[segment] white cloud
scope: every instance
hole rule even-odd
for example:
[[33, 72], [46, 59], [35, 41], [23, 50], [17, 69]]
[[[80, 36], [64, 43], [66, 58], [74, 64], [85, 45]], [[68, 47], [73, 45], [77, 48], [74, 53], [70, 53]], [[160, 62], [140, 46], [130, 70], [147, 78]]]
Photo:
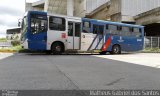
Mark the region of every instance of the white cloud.
[[[4, 36], [6, 34], [6, 30], [9, 29], [16, 27], [17, 27], [18, 19], [22, 18], [23, 14], [24, 16], [25, 10], [25, 0], [4, 0], [0, 0], [0, 37]], [[34, 2], [39, 0], [26, 0], [28, 2]]]
[[41, 0], [26, 0], [26, 2], [34, 2], [39, 1]]

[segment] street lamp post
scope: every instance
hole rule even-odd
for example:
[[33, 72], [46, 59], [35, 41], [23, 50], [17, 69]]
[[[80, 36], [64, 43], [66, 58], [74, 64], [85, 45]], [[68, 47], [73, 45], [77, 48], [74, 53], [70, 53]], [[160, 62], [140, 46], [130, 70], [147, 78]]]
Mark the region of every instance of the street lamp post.
[[25, 13], [26, 11], [26, 0], [25, 1]]
[[73, 3], [74, 5], [74, 0], [67, 0], [67, 15], [69, 16], [73, 16], [73, 14], [74, 8], [73, 10], [74, 6]]

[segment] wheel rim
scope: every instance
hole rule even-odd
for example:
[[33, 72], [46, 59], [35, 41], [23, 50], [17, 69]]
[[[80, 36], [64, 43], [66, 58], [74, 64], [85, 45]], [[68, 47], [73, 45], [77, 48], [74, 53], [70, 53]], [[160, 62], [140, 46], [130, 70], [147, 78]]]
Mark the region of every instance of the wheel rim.
[[55, 49], [56, 50], [54, 51], [61, 52], [61, 47], [60, 46], [56, 46]]
[[119, 53], [119, 47], [117, 46], [115, 46], [113, 50], [115, 54], [116, 53]]

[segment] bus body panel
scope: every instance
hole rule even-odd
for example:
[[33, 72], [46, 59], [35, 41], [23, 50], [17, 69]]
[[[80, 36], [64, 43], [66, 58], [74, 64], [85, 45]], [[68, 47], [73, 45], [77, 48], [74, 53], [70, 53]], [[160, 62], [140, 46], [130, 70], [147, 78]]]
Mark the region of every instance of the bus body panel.
[[[66, 39], [67, 38], [62, 38], [62, 35], [65, 34], [67, 35], [66, 31], [60, 31], [48, 30], [47, 35], [48, 39], [47, 37], [47, 50], [51, 50], [51, 47], [54, 42], [61, 42], [65, 45], [64, 46], [67, 46]], [[66, 48], [67, 47], [65, 47], [65, 48]]]
[[[28, 25], [26, 35], [24, 35], [25, 39], [24, 38], [23, 44], [24, 48], [32, 50], [51, 50], [52, 44], [55, 42], [62, 42], [64, 45], [65, 51], [67, 50], [71, 50], [90, 51], [95, 50], [108, 51], [112, 51], [112, 47], [115, 45], [119, 45], [120, 46], [122, 51], [128, 51], [126, 52], [134, 51], [138, 51], [143, 49], [144, 37], [144, 26], [126, 24], [115, 22], [114, 22], [99, 20], [84, 18], [74, 17], [70, 17], [52, 14], [47, 14], [46, 12], [30, 11], [29, 11], [27, 16], [28, 20]], [[142, 35], [138, 37], [132, 36], [124, 36], [120, 33], [117, 33], [121, 35], [119, 35], [113, 34], [111, 29], [107, 29], [108, 24], [109, 25], [122, 26], [130, 28], [136, 28], [141, 29], [140, 33]], [[48, 25], [42, 26], [43, 27], [47, 26], [47, 31], [43, 31], [34, 34], [32, 31], [32, 27], [30, 27], [34, 24], [30, 23], [34, 21], [30, 18], [32, 18], [32, 15], [36, 15], [45, 16]], [[59, 30], [55, 30], [51, 28], [59, 25], [54, 25], [54, 19], [58, 20], [56, 21], [58, 22], [62, 22], [64, 26], [59, 26], [61, 29], [61, 27], [65, 27], [65, 29]], [[87, 22], [89, 27], [85, 27], [85, 22]], [[55, 18], [60, 18], [61, 20], [60, 21]], [[70, 31], [71, 32], [73, 33], [71, 35]], [[122, 29], [121, 32], [123, 32]]]
[[122, 51], [126, 51], [129, 52], [143, 50], [144, 36], [144, 27], [142, 26], [135, 25], [125, 24], [117, 23], [113, 22], [103, 21], [107, 23], [105, 24], [108, 24], [120, 26], [125, 26], [130, 28], [131, 27], [138, 28], [142, 30], [141, 33], [141, 37], [127, 36], [115, 35], [107, 34], [106, 37], [107, 38], [110, 36], [112, 36], [111, 44], [107, 50], [105, 51], [111, 51], [113, 46], [118, 44], [119, 45], [120, 45]]
[[[65, 19], [65, 30], [61, 31], [52, 30], [49, 28], [48, 27], [47, 38], [48, 36], [47, 41], [47, 50], [50, 50], [53, 43], [59, 41], [57, 42], [62, 42], [64, 44], [65, 50], [70, 50], [72, 49], [73, 51], [73, 45], [75, 49], [80, 49], [80, 37], [70, 36], [68, 36], [68, 22], [80, 23], [81, 26], [81, 18], [76, 17], [72, 17], [68, 18], [65, 16], [50, 15], [52, 14], [48, 15], [48, 20], [49, 22], [49, 18], [50, 16], [55, 17], [59, 17]], [[49, 26], [49, 23], [48, 24]]]
[[[81, 38], [80, 40], [81, 36], [81, 31], [82, 33], [81, 26], [82, 28], [81, 23], [82, 22], [81, 18], [75, 17], [71, 17], [67, 18], [67, 31], [68, 29], [67, 36], [68, 36], [67, 39], [67, 50], [80, 50], [81, 42], [80, 44]], [[70, 31], [73, 33], [69, 34], [69, 32]]]
[[[41, 17], [41, 16], [44, 17], [46, 20], [47, 18], [47, 13], [43, 12], [39, 12], [34, 11], [27, 13], [29, 14], [28, 19], [28, 21], [30, 25], [28, 27], [28, 48], [32, 50], [47, 50], [47, 46], [46, 48], [47, 44], [47, 32], [46, 31], [42, 31], [42, 32], [35, 34], [30, 32], [32, 31], [31, 25], [32, 27], [31, 21], [32, 23], [31, 19], [34, 18], [30, 16], [37, 14], [36, 15], [38, 16], [36, 17], [37, 19]], [[37, 26], [35, 23], [35, 30]]]
[[[102, 23], [99, 23], [99, 22], [95, 20], [91, 20], [86, 18], [82, 18], [82, 21], [85, 22], [90, 22], [90, 28], [88, 33], [84, 32], [83, 34], [82, 32], [81, 43], [82, 43], [81, 50], [84, 51], [99, 50], [101, 50], [102, 47], [104, 43], [103, 37], [104, 38], [103, 36], [105, 32], [105, 27], [103, 26], [106, 26]], [[94, 27], [95, 26], [98, 28], [94, 29]], [[95, 30], [96, 32], [98, 34], [95, 34]], [[101, 31], [100, 29], [101, 27]], [[100, 34], [101, 33], [103, 34]]]

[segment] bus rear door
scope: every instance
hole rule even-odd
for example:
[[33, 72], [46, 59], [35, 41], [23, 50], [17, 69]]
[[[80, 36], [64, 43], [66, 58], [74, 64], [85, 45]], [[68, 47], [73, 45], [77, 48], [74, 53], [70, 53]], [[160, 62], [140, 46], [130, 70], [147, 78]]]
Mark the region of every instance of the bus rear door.
[[82, 23], [78, 22], [69, 21], [68, 24], [68, 36], [67, 43], [68, 41], [67, 49], [79, 50], [80, 48], [80, 36], [81, 28], [81, 24]]

